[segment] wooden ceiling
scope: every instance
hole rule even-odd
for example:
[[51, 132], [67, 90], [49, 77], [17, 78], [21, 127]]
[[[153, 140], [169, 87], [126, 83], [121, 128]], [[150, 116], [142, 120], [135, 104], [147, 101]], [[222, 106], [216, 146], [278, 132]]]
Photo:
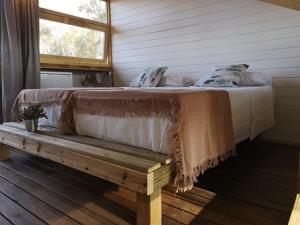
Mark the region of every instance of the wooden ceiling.
[[296, 10], [300, 11], [300, 0], [260, 0], [262, 1], [278, 5], [282, 6]]

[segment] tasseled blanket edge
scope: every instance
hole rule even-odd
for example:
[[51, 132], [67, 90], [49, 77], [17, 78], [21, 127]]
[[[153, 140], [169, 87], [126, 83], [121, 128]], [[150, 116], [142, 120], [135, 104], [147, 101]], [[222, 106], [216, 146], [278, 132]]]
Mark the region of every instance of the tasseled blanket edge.
[[[209, 159], [205, 161], [205, 162], [198, 166], [193, 169], [193, 173], [189, 175], [184, 175], [183, 176], [182, 171], [176, 171], [176, 175], [174, 178], [173, 185], [177, 188], [177, 192], [185, 192], [192, 189], [194, 185], [194, 183], [198, 182], [197, 178], [200, 174], [204, 174], [205, 171], [211, 168], [218, 166], [219, 164], [227, 159], [232, 156], [236, 155], [236, 150], [234, 149], [232, 150], [224, 153], [220, 155], [213, 159]], [[178, 169], [178, 167], [176, 164], [176, 169]]]

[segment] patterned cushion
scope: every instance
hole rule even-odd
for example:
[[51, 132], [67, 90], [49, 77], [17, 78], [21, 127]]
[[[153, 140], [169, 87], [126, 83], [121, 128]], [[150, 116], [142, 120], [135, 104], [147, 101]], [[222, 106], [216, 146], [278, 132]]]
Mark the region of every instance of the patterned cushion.
[[157, 68], [148, 68], [143, 71], [138, 77], [133, 80], [130, 84], [131, 87], [156, 87], [163, 75], [166, 71], [168, 67], [159, 67]]
[[249, 66], [245, 64], [236, 64], [238, 65], [234, 65], [216, 66], [214, 67], [214, 71], [210, 74], [200, 79], [195, 85], [195, 86], [200, 87], [236, 87], [245, 74], [247, 69]]

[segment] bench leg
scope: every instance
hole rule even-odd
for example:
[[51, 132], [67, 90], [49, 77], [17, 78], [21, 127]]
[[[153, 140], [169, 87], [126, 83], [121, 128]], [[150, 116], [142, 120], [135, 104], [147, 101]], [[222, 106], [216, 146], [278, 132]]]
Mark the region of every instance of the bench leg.
[[10, 158], [9, 151], [9, 147], [7, 145], [1, 144], [0, 145], [0, 161], [8, 160]]
[[161, 190], [154, 192], [152, 195], [148, 196], [144, 194], [141, 194], [137, 193], [137, 225], [161, 225], [162, 223], [162, 207], [161, 194]]

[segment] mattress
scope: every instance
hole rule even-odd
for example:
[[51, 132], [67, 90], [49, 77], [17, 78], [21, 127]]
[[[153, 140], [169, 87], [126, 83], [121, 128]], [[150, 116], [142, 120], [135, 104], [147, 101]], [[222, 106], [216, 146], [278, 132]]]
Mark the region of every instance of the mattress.
[[[171, 123], [167, 118], [157, 117], [117, 117], [77, 113], [75, 110], [73, 113], [76, 131], [79, 135], [83, 135], [106, 140], [135, 146], [165, 154], [169, 154], [168, 149], [168, 133]], [[249, 138], [252, 140], [263, 131], [273, 126], [274, 122], [273, 97], [271, 86], [262, 86], [258, 87], [221, 88], [220, 89], [228, 91], [230, 98], [235, 143], [238, 143]], [[189, 90], [192, 88], [167, 88], [173, 90]], [[193, 88], [193, 90], [216, 89], [216, 88]], [[131, 88], [123, 88], [126, 89], [133, 89]], [[166, 88], [159, 88], [165, 90]]]
[[223, 89], [229, 92], [231, 104], [234, 133], [236, 144], [249, 138], [252, 140], [260, 134], [267, 129], [275, 125], [274, 113], [273, 90], [272, 86], [259, 86], [257, 87], [249, 87], [229, 88]]

